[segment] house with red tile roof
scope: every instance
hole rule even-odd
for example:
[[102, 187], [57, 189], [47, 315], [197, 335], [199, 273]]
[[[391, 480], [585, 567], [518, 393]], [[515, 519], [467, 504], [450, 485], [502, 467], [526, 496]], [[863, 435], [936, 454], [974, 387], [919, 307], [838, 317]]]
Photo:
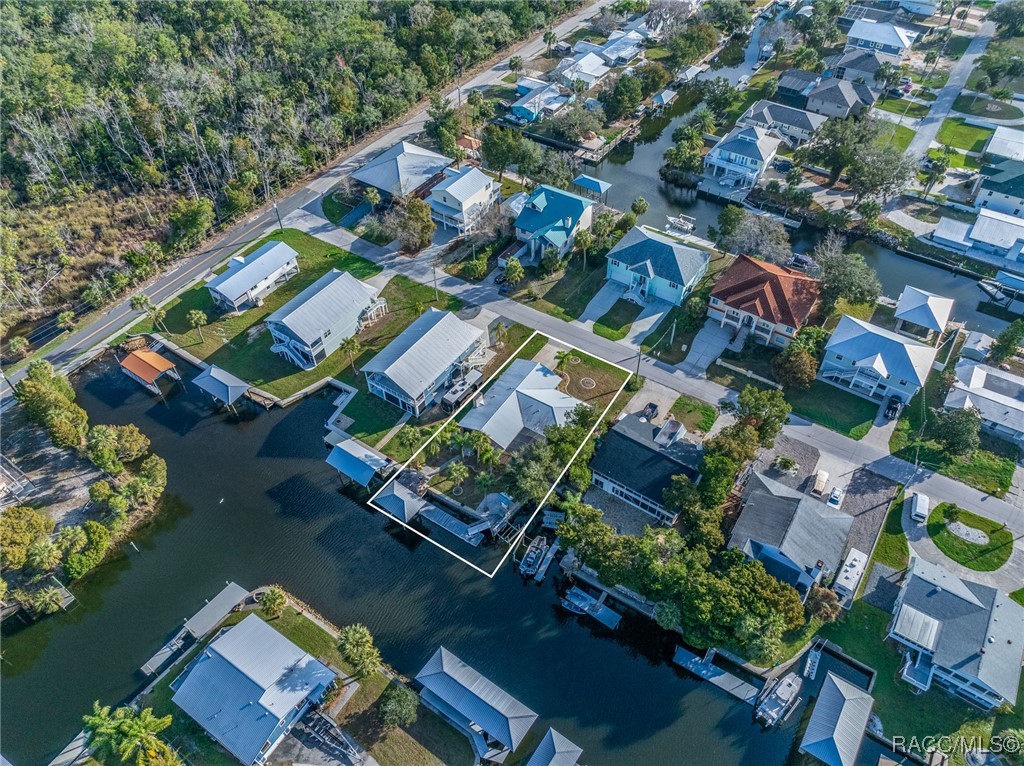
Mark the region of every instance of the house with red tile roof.
[[719, 279], [710, 295], [708, 316], [720, 324], [749, 332], [758, 342], [778, 349], [787, 346], [799, 329], [807, 323], [819, 300], [819, 286], [818, 281], [798, 271], [741, 255]]

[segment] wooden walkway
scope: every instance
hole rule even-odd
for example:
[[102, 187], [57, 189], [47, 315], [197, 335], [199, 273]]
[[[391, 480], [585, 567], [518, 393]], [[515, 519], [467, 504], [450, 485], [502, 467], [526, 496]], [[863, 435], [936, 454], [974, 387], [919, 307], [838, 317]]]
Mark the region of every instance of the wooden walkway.
[[745, 682], [714, 665], [710, 660], [714, 655], [714, 650], [709, 650], [708, 655], [703, 659], [678, 646], [673, 661], [678, 665], [689, 671], [698, 677], [709, 682], [740, 700], [750, 705], [754, 705], [760, 691], [757, 687]]

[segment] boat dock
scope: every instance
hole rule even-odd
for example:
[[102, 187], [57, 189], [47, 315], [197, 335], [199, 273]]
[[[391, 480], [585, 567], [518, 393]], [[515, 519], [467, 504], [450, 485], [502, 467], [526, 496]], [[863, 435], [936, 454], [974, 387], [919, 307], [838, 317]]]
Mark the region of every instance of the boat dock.
[[89, 759], [90, 749], [87, 744], [88, 735], [83, 729], [49, 764], [49, 766], [70, 766], [84, 763]]
[[547, 573], [560, 547], [559, 541], [557, 537], [547, 551], [534, 577], [535, 581], [542, 582], [545, 578]]
[[435, 505], [429, 505], [419, 512], [420, 517], [427, 519], [448, 532], [474, 547], [478, 547], [484, 538], [483, 534], [478, 532], [474, 533], [468, 525]]
[[578, 587], [574, 586], [567, 592], [563, 601], [590, 615], [610, 629], [616, 629], [621, 621], [622, 616], [604, 604], [607, 594], [603, 592], [600, 598], [595, 598]]
[[713, 664], [714, 649], [710, 649], [703, 659], [681, 647], [677, 647], [673, 661], [696, 676], [709, 682], [749, 705], [753, 706], [758, 698], [760, 691], [757, 687], [745, 682]]

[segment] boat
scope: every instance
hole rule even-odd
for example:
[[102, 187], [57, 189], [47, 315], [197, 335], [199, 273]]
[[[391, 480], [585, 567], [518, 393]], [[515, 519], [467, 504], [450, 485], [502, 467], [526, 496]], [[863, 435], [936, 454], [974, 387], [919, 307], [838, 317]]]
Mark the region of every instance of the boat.
[[586, 614], [589, 606], [594, 600], [594, 599], [578, 588], [572, 587], [561, 600], [561, 606], [572, 613], [579, 614]]
[[680, 215], [678, 216], [668, 216], [667, 218], [670, 229], [688, 233], [694, 230], [696, 225], [696, 220], [690, 216]]
[[786, 718], [798, 702], [803, 680], [798, 674], [791, 672], [776, 681], [755, 708], [755, 719], [770, 728]]
[[525, 555], [520, 564], [520, 573], [526, 576], [532, 576], [536, 573], [545, 554], [548, 548], [546, 537], [542, 536], [538, 536], [532, 540]]

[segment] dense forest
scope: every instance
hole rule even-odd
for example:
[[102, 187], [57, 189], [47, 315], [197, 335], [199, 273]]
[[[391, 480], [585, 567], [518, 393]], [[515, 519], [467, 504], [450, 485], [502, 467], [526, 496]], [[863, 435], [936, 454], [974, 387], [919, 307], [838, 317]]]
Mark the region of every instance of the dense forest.
[[332, 160], [356, 138], [400, 116], [433, 89], [443, 86], [506, 46], [545, 27], [579, 0], [304, 0], [121, 0], [5, 1], [0, 17], [3, 119], [0, 124], [3, 145], [0, 250], [2, 332], [24, 334], [31, 320], [70, 327], [76, 317], [147, 278], [160, 263], [196, 245], [213, 226], [253, 208], [274, 191]]

